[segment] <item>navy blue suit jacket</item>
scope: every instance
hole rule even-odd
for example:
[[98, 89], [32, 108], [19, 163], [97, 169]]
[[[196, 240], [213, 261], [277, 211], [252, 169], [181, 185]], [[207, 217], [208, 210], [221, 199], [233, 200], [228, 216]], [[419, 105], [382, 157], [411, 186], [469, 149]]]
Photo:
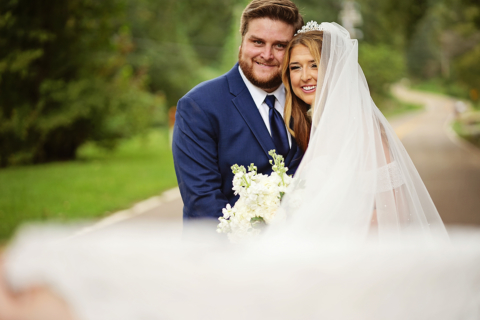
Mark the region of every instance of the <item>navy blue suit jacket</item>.
[[[271, 170], [269, 151], [275, 148], [273, 141], [263, 120], [238, 70], [238, 63], [229, 72], [215, 79], [201, 83], [179, 100], [177, 107], [172, 146], [176, 173], [179, 187], [184, 204], [183, 213], [184, 219], [195, 218], [217, 218], [222, 215], [222, 210], [228, 202], [233, 206], [238, 197], [232, 192], [232, 184], [233, 174], [230, 167], [235, 164], [247, 166], [253, 163], [257, 166], [259, 173], [270, 174]], [[294, 174], [301, 160], [303, 153], [292, 138], [292, 146], [289, 153], [285, 159], [285, 164], [289, 169], [287, 174]]]

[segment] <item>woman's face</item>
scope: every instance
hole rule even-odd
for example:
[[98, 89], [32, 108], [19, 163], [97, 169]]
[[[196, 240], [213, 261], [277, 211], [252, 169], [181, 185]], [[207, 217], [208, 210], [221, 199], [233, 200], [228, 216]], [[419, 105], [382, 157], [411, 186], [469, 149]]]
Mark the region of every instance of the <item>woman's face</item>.
[[318, 74], [317, 64], [307, 47], [303, 45], [296, 45], [291, 51], [289, 66], [291, 86], [295, 95], [309, 105], [311, 105], [314, 99], [317, 85], [317, 72]]

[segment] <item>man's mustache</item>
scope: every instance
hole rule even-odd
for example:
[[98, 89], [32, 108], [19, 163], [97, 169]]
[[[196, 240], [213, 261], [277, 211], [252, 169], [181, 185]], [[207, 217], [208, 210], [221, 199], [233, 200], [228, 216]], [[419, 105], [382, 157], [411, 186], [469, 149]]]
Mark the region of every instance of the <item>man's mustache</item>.
[[280, 65], [281, 64], [273, 63], [274, 64], [260, 60], [255, 59], [254, 62], [261, 64], [267, 65], [268, 66], [272, 66], [279, 67]]

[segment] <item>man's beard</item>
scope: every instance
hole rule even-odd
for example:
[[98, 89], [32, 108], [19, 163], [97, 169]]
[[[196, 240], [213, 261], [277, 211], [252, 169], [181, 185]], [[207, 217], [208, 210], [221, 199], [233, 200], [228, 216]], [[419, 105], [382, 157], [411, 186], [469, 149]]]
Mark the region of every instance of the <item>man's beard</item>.
[[256, 78], [253, 71], [253, 65], [249, 66], [248, 62], [242, 59], [242, 51], [240, 50], [238, 58], [239, 62], [239, 66], [240, 66], [246, 78], [254, 85], [266, 91], [269, 90], [273, 90], [279, 87], [282, 82], [281, 73], [279, 72], [271, 76], [271, 78], [266, 80], [261, 80]]

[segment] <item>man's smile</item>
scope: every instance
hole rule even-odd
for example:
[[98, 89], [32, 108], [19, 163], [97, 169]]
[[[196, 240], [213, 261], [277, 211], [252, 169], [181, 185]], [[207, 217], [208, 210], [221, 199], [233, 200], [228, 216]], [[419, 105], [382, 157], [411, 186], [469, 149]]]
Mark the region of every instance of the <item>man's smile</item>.
[[270, 64], [263, 63], [256, 61], [255, 62], [256, 64], [263, 67], [268, 67], [270, 68], [275, 67], [279, 67], [278, 65]]

